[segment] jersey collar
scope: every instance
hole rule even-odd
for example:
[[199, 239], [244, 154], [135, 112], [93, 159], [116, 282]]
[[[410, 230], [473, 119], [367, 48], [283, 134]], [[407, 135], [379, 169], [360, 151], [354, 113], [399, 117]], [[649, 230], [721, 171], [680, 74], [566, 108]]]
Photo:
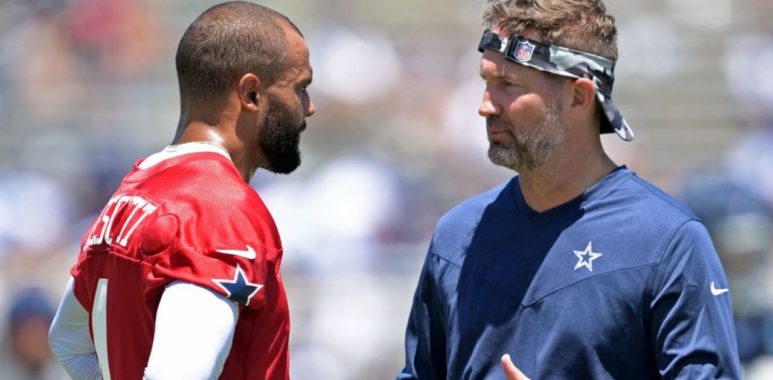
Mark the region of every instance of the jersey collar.
[[148, 169], [165, 160], [186, 154], [207, 152], [220, 154], [231, 161], [231, 158], [226, 150], [222, 147], [213, 143], [205, 142], [191, 142], [187, 143], [168, 146], [161, 151], [151, 155], [142, 161], [139, 165], [139, 169]]

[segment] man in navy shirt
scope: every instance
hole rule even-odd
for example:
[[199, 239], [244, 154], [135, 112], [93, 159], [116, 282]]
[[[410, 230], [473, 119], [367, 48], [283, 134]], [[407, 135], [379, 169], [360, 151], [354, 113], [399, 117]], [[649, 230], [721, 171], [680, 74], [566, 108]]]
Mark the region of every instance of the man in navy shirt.
[[634, 139], [632, 131], [611, 99], [614, 66], [617, 59], [616, 26], [600, 0], [490, 0], [484, 18], [488, 26], [478, 48], [483, 53], [479, 71], [486, 85], [479, 113], [486, 118], [490, 160], [519, 172], [516, 177], [455, 207], [439, 221], [419, 280], [406, 332], [406, 364], [397, 379], [564, 379], [741, 378], [727, 279], [705, 227], [689, 210], [606, 155], [600, 141], [600, 133], [614, 132], [627, 141]]

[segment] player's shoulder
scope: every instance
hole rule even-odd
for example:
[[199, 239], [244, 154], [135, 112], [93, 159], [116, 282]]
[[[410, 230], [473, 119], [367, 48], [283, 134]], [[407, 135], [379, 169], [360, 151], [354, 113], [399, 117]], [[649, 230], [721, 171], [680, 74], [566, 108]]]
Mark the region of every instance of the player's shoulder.
[[217, 154], [207, 153], [201, 154], [191, 154], [168, 171], [166, 181], [180, 181], [178, 188], [180, 197], [201, 205], [219, 208], [232, 208], [239, 209], [250, 206], [260, 200], [255, 192], [242, 178], [230, 160]]
[[244, 187], [245, 183], [240, 176], [232, 162], [226, 158], [216, 154], [199, 153], [201, 154], [192, 154], [179, 164], [176, 170], [183, 175], [188, 177], [197, 185], [206, 187], [201, 190], [211, 190], [218, 189], [232, 191], [237, 191]]
[[183, 224], [193, 226], [231, 225], [250, 226], [266, 224], [270, 225], [272, 220], [269, 212], [255, 190], [245, 182], [231, 161], [221, 154], [209, 152], [205, 153], [191, 153], [166, 160], [160, 163], [142, 177], [137, 191], [147, 194], [161, 209], [160, 214], [173, 214]]

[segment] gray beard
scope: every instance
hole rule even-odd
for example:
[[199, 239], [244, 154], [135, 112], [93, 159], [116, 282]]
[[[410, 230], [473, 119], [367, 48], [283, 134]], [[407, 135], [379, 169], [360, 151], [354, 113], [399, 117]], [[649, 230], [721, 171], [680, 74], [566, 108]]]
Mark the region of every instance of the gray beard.
[[527, 135], [519, 134], [515, 129], [511, 129], [515, 137], [512, 144], [506, 145], [491, 143], [488, 152], [489, 158], [494, 164], [512, 169], [520, 173], [525, 172], [531, 172], [538, 168], [543, 167], [548, 158], [563, 141], [567, 133], [560, 119], [560, 108], [557, 103], [553, 103], [549, 106], [541, 123]]

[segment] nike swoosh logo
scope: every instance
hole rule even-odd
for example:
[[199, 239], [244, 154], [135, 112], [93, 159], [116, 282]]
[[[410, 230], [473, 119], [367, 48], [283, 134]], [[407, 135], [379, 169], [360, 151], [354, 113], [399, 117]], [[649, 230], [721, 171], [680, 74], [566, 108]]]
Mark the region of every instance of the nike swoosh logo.
[[716, 288], [713, 280], [710, 285], [710, 288], [712, 295], [717, 296], [718, 296], [729, 291], [729, 289], [727, 288]]
[[251, 260], [256, 258], [256, 253], [250, 245], [246, 245], [246, 250], [221, 249], [215, 251], [224, 254], [231, 255], [243, 257]]

